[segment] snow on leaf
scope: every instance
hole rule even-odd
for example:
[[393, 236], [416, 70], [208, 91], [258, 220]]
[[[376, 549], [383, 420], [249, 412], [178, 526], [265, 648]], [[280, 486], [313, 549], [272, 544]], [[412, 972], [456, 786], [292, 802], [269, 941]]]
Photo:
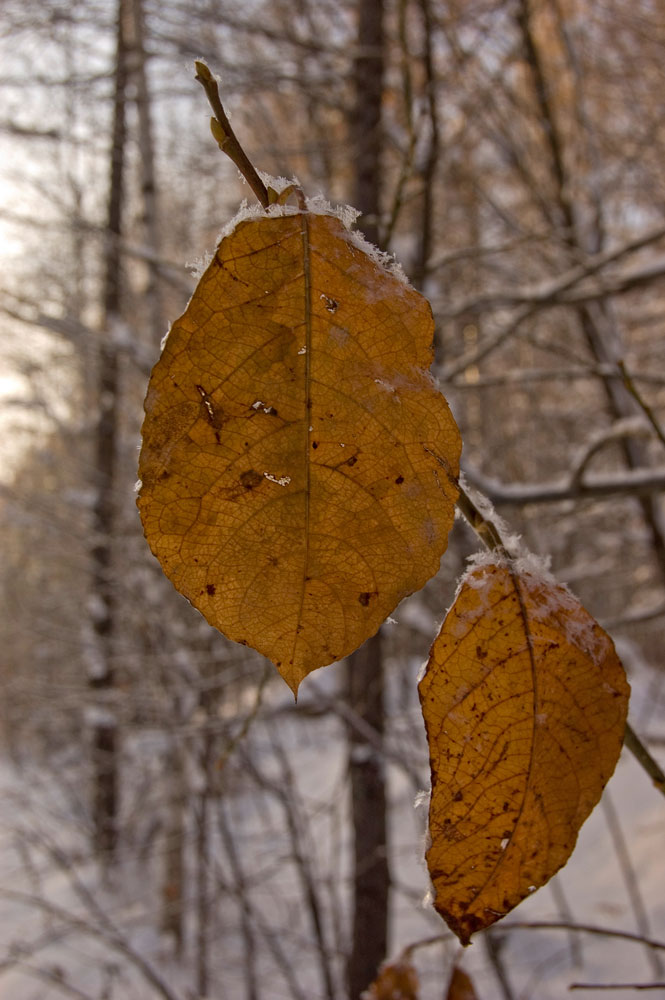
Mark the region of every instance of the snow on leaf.
[[506, 563], [476, 567], [466, 578], [432, 648], [427, 669], [419, 688], [430, 751], [432, 790], [429, 817], [431, 844], [426, 857], [436, 896], [435, 907], [464, 944], [474, 932], [493, 924], [548, 879], [569, 859], [581, 825], [594, 807], [618, 760], [625, 728], [629, 688], [611, 640], [566, 588]]
[[291, 482], [291, 478], [287, 476], [278, 477], [270, 473], [264, 471], [263, 476], [268, 480], [278, 485], [283, 486], [287, 486]]
[[373, 633], [404, 596], [420, 588], [437, 570], [452, 525], [461, 439], [447, 404], [428, 374], [434, 325], [427, 301], [349, 239], [344, 217], [319, 213], [310, 202], [310, 211], [278, 211], [279, 205], [245, 215], [220, 243], [183, 316], [176, 321], [152, 374], [145, 403], [138, 503], [147, 540], [174, 585], [226, 636], [256, 648], [273, 660], [295, 693], [305, 674], [352, 651]]

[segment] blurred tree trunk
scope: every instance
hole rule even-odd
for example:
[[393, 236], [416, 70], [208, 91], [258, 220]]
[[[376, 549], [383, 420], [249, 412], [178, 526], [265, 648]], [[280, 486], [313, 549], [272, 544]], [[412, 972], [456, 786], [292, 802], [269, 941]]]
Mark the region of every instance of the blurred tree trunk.
[[196, 996], [203, 998], [208, 997], [213, 983], [213, 971], [211, 963], [214, 956], [213, 947], [216, 912], [213, 890], [214, 851], [211, 826], [215, 801], [218, 797], [219, 785], [215, 762], [218, 751], [219, 711], [222, 691], [219, 674], [220, 662], [211, 655], [200, 676], [199, 707], [200, 730], [195, 742], [195, 752], [199, 786], [195, 795], [194, 810], [196, 829], [194, 841], [195, 861], [195, 913], [194, 917], [195, 935], [195, 970]]
[[[158, 262], [161, 255], [158, 185], [155, 164], [152, 100], [146, 68], [148, 57], [145, 44], [145, 13], [143, 0], [129, 0], [131, 7], [131, 76], [137, 113], [137, 138], [140, 155], [140, 173], [143, 238], [147, 252], [147, 278], [143, 295], [145, 328], [150, 337], [149, 346], [155, 348], [167, 328]], [[174, 731], [169, 734], [169, 745], [166, 755], [167, 792], [165, 810], [165, 836], [161, 888], [162, 905], [160, 927], [172, 939], [175, 955], [181, 958], [184, 944], [184, 909], [186, 825], [186, 775], [179, 729], [182, 724], [182, 695], [176, 690], [172, 696]]]
[[417, 289], [422, 290], [426, 277], [434, 240], [435, 180], [440, 150], [440, 141], [439, 118], [436, 81], [434, 69], [434, 59], [433, 18], [429, 0], [419, 0], [423, 37], [422, 64], [425, 77], [425, 89], [424, 98], [426, 103], [429, 135], [427, 149], [420, 172], [422, 180], [422, 203], [418, 218], [419, 230], [417, 234], [418, 244], [411, 276], [412, 282]]
[[210, 929], [212, 900], [209, 877], [211, 866], [210, 819], [210, 809], [212, 794], [212, 778], [214, 743], [212, 728], [211, 705], [205, 692], [202, 697], [202, 703], [205, 713], [205, 720], [199, 749], [198, 762], [201, 784], [196, 804], [196, 831], [195, 844], [196, 866], [196, 959], [196, 985], [197, 995], [202, 998], [208, 996], [210, 977], [210, 949], [211, 933]]
[[[347, 973], [350, 999], [356, 1000], [374, 979], [387, 950], [389, 891], [390, 880], [387, 850], [386, 786], [383, 760], [355, 729], [349, 729], [349, 759], [354, 847], [354, 889], [351, 950]], [[382, 135], [381, 130], [381, 109], [384, 61], [383, 0], [358, 0], [358, 53], [354, 64], [355, 107], [351, 125], [355, 170], [353, 203], [361, 213], [361, 228], [372, 242], [379, 243]], [[380, 631], [347, 659], [349, 705], [379, 736], [383, 736], [385, 725], [383, 660]]]
[[[551, 97], [552, 92], [533, 28], [534, 11], [530, 0], [520, 0], [517, 18], [527, 62], [530, 68], [544, 136], [548, 149], [551, 171], [554, 181], [554, 201], [560, 220], [563, 242], [571, 248], [571, 264], [585, 254], [598, 253], [604, 249], [605, 231], [602, 200], [596, 199], [592, 221], [585, 231], [580, 222], [581, 213], [571, 193], [574, 189], [566, 162], [566, 144]], [[615, 317], [611, 301], [608, 297], [595, 303], [582, 304], [577, 310], [580, 327], [594, 361], [613, 369], [623, 357], [622, 335]], [[654, 559], [661, 577], [665, 581], [665, 529], [658, 498], [654, 496], [640, 496], [638, 501], [651, 542]], [[606, 376], [602, 380], [608, 413], [612, 420], [634, 415], [638, 410], [626, 387], [614, 378]], [[626, 468], [633, 469], [644, 465], [644, 450], [640, 442], [630, 438], [619, 442]], [[585, 116], [575, 108], [570, 120], [582, 121], [586, 127]], [[563, 48], [570, 59], [570, 44]], [[559, 17], [559, 33], [563, 32], [562, 21]], [[583, 135], [587, 142], [592, 142], [592, 136]]]
[[351, 117], [351, 147], [354, 160], [353, 201], [355, 206], [361, 213], [359, 225], [369, 240], [376, 244], [380, 243], [379, 222], [382, 173], [381, 156], [383, 142], [382, 138], [381, 111], [384, 65], [383, 0], [358, 0], [358, 20], [357, 53], [354, 63], [354, 105]]
[[162, 906], [160, 925], [161, 930], [172, 937], [174, 953], [177, 958], [182, 958], [184, 939], [184, 917], [183, 894], [185, 882], [184, 857], [185, 839], [185, 810], [186, 784], [182, 748], [178, 745], [177, 735], [173, 734], [166, 757], [165, 766], [168, 783], [166, 807], [165, 838], [161, 891]]
[[151, 346], [157, 345], [166, 331], [163, 300], [158, 263], [161, 253], [158, 188], [155, 166], [155, 153], [152, 118], [152, 103], [146, 67], [148, 56], [145, 46], [144, 11], [143, 0], [132, 0], [132, 78], [135, 85], [135, 100], [137, 111], [137, 123], [140, 160], [143, 236], [148, 254], [147, 266], [148, 274], [144, 297], [146, 308], [147, 327], [151, 335]]
[[120, 243], [124, 199], [124, 168], [126, 137], [126, 91], [128, 72], [128, 0], [118, 0], [111, 157], [104, 266], [103, 305], [98, 363], [98, 409], [94, 461], [96, 496], [93, 513], [92, 567], [94, 655], [89, 667], [89, 685], [93, 697], [92, 732], [93, 770], [93, 835], [95, 851], [107, 863], [112, 859], [117, 841], [118, 785], [118, 723], [116, 711], [114, 653], [116, 622], [115, 591], [113, 573], [113, 544], [115, 513], [114, 490], [116, 475], [119, 401], [119, 377], [117, 351], [114, 339], [121, 317], [122, 304]]

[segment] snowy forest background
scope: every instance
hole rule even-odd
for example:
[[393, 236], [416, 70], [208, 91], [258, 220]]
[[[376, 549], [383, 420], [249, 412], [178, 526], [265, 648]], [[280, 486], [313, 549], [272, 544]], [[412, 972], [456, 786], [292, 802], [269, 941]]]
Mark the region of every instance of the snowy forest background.
[[[340, 203], [362, 198], [363, 87], [381, 97], [381, 126], [370, 129], [377, 208], [363, 204], [365, 225], [431, 299], [437, 323], [435, 370], [463, 433], [463, 471], [614, 637], [633, 686], [630, 722], [661, 762], [664, 754], [665, 489], [665, 3], [658, 0], [112, 0], [4, 0], [0, 17], [0, 427], [1, 613], [0, 996], [18, 1000], [67, 996], [83, 999], [357, 1000], [361, 978], [358, 904], [366, 905], [368, 946], [381, 947], [376, 901], [357, 866], [358, 843], [375, 840], [367, 861], [388, 900], [385, 953], [394, 957], [412, 943], [424, 1000], [443, 997], [460, 947], [428, 904], [423, 852], [426, 810], [413, 804], [428, 786], [428, 761], [415, 681], [475, 539], [458, 522], [439, 576], [401, 605], [372, 645], [365, 690], [355, 691], [344, 662], [316, 673], [304, 683], [297, 706], [273, 667], [213, 631], [163, 577], [142, 536], [133, 498], [143, 394], [162, 336], [194, 290], [190, 264], [213, 247], [218, 232], [251, 193], [210, 137], [205, 96], [193, 77], [193, 59], [202, 58], [220, 75], [225, 109], [256, 166]], [[626, 753], [565, 871], [460, 956], [482, 1000], [559, 999], [571, 984], [600, 984], [582, 995], [604, 997], [600, 985], [664, 981], [665, 946], [569, 928], [581, 924], [665, 943], [664, 802]]]

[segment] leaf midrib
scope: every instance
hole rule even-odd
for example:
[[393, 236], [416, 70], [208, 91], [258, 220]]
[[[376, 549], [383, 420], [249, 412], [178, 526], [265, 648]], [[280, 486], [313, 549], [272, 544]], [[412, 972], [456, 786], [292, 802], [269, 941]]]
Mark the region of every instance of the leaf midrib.
[[[310, 525], [311, 471], [310, 440], [311, 410], [311, 366], [312, 344], [312, 312], [311, 251], [308, 213], [302, 212], [301, 217], [301, 230], [303, 257], [305, 348], [305, 399], [303, 431], [305, 475], [305, 515], [304, 519], [305, 545], [299, 609], [297, 617], [296, 627], [302, 623], [309, 559]], [[297, 630], [293, 639], [292, 662], [295, 666], [298, 636]]]
[[482, 884], [472, 898], [474, 904], [495, 880], [497, 874], [504, 865], [507, 853], [519, 828], [524, 812], [533, 777], [536, 739], [536, 717], [539, 693], [538, 688], [538, 670], [527, 611], [517, 575], [509, 567], [508, 572], [518, 602], [519, 614], [524, 630], [532, 680], [533, 703], [531, 744], [529, 761], [522, 798], [508, 843]]

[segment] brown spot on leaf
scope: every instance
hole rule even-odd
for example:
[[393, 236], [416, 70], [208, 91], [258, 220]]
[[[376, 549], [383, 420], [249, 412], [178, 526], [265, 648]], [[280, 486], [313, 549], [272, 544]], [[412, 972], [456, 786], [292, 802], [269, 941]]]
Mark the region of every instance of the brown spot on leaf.
[[249, 469], [242, 473], [239, 480], [244, 489], [251, 490], [263, 482], [264, 477], [260, 473], [253, 469]]
[[210, 583], [206, 585], [206, 591], [209, 596], [214, 596], [214, 595], [216, 591], [216, 586]]

